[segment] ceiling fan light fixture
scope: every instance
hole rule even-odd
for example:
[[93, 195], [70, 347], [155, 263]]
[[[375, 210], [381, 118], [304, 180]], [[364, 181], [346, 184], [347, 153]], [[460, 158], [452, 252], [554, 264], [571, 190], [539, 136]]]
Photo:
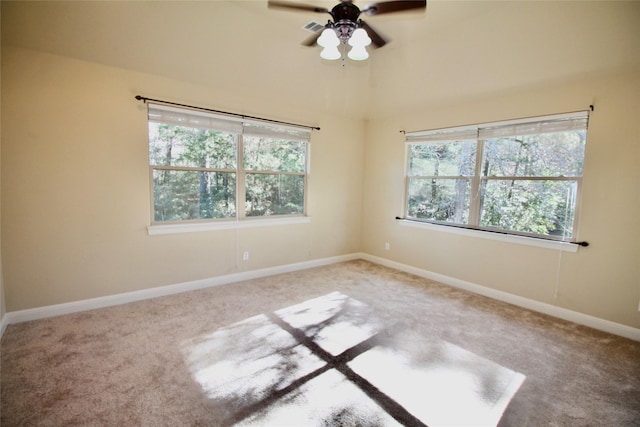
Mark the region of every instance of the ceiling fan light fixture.
[[[303, 42], [303, 46], [313, 46], [317, 44], [323, 47], [321, 57], [325, 59], [338, 59], [342, 57], [337, 46], [349, 44], [352, 48], [347, 56], [351, 59], [358, 60], [367, 59], [369, 55], [364, 47], [373, 44], [376, 49], [386, 45], [387, 41], [370, 26], [358, 17], [363, 13], [369, 16], [392, 13], [410, 10], [426, 10], [427, 0], [375, 0], [361, 9], [354, 4], [354, 0], [341, 0], [331, 9], [296, 2], [277, 0], [267, 0], [269, 8], [283, 8], [305, 12], [328, 13], [331, 18], [318, 38], [317, 34]], [[315, 28], [319, 29], [322, 25], [318, 24]]]
[[368, 52], [366, 51], [365, 46], [353, 46], [352, 48], [347, 55], [350, 59], [358, 61], [362, 60], [366, 60], [369, 56]]

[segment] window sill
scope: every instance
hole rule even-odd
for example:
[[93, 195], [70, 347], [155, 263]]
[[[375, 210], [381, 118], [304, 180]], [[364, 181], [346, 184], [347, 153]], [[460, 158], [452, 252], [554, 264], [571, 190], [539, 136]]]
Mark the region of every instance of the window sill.
[[404, 226], [442, 232], [505, 242], [529, 246], [539, 247], [574, 253], [578, 252], [579, 245], [566, 242], [540, 239], [524, 236], [503, 234], [457, 227], [400, 219], [398, 221], [399, 225]]
[[154, 235], [173, 234], [195, 232], [202, 232], [220, 230], [250, 228], [307, 223], [311, 223], [311, 217], [303, 216], [297, 217], [269, 218], [238, 220], [208, 222], [180, 223], [152, 225], [147, 227], [148, 235]]

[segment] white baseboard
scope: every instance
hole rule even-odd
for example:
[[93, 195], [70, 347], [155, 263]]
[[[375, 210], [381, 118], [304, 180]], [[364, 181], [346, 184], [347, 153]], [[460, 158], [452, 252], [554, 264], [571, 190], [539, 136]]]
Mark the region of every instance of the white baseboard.
[[170, 285], [89, 299], [5, 313], [2, 319], [2, 334], [6, 325], [35, 320], [123, 304], [207, 288], [247, 280], [332, 264], [361, 258], [360, 253], [319, 259], [280, 266], [244, 272]]
[[538, 301], [519, 296], [455, 278], [432, 272], [372, 255], [362, 253], [359, 258], [372, 262], [432, 280], [461, 289], [528, 309], [599, 330], [634, 340], [640, 342], [640, 329], [617, 323]]
[[364, 253], [355, 253], [346, 255], [320, 259], [215, 277], [102, 297], [48, 306], [5, 313], [0, 322], [0, 339], [8, 325], [12, 324], [101, 308], [202, 289], [226, 284], [332, 264], [357, 259], [362, 259], [432, 280], [518, 306], [634, 340], [640, 342], [640, 329], [635, 328], [545, 303], [533, 300], [458, 279]]

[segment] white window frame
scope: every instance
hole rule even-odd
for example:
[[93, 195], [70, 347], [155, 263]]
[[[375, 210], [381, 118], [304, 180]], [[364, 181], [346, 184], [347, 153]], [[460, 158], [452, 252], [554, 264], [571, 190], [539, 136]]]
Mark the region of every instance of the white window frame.
[[[573, 252], [577, 251], [578, 231], [580, 200], [582, 189], [582, 176], [483, 176], [481, 166], [483, 158], [485, 140], [502, 136], [517, 136], [575, 130], [588, 130], [589, 110], [576, 112], [463, 126], [414, 132], [406, 132], [405, 176], [403, 206], [405, 220], [400, 223], [404, 225], [498, 240], [544, 247], [557, 248]], [[490, 180], [524, 180], [528, 181], [545, 180], [571, 181], [576, 183], [575, 205], [572, 237], [542, 235], [483, 226], [480, 225], [481, 201], [481, 187]], [[458, 224], [421, 218], [409, 217], [409, 183], [412, 178], [428, 179], [430, 176], [410, 175], [411, 146], [419, 144], [455, 142], [458, 141], [475, 141], [476, 147], [474, 175], [464, 176], [470, 180], [471, 193], [468, 224]], [[434, 176], [433, 179], [457, 179], [464, 177], [453, 176]]]
[[[225, 131], [236, 135], [236, 169], [152, 165], [149, 158], [150, 206], [150, 224], [147, 229], [150, 235], [206, 231], [235, 228], [247, 228], [304, 223], [310, 222], [308, 210], [308, 185], [310, 169], [310, 129], [303, 126], [286, 125], [278, 123], [218, 114], [182, 107], [176, 107], [154, 102], [148, 102], [148, 122], [164, 123], [195, 128]], [[236, 182], [235, 217], [221, 218], [209, 218], [173, 221], [155, 221], [155, 207], [153, 174], [154, 170], [179, 170], [234, 173]], [[293, 175], [302, 177], [304, 189], [303, 210], [300, 214], [267, 215], [246, 217], [245, 212], [245, 202], [246, 196], [245, 179], [248, 174]], [[244, 144], [243, 136], [247, 135], [269, 137], [303, 142], [305, 147], [304, 172], [288, 172], [268, 170], [246, 170], [243, 162]]]

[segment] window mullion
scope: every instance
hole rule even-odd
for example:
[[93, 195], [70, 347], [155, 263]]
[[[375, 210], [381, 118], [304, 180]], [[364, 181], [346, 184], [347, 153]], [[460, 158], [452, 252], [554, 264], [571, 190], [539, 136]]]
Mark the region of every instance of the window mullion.
[[471, 181], [471, 192], [469, 212], [469, 226], [478, 226], [480, 221], [481, 195], [481, 184], [482, 164], [484, 145], [484, 141], [477, 138], [475, 166], [475, 171]]
[[149, 180], [150, 190], [149, 194], [150, 198], [150, 218], [152, 225], [155, 221], [155, 196], [154, 173], [154, 167], [150, 165], [149, 168]]
[[236, 194], [237, 218], [242, 219], [246, 217], [246, 193], [244, 161], [244, 144], [243, 135], [239, 134], [237, 142], [237, 159]]
[[234, 173], [236, 172], [236, 169], [215, 168], [199, 167], [170, 166], [162, 165], [150, 165], [150, 169], [155, 170], [181, 171], [206, 172]]
[[581, 177], [569, 176], [506, 176], [501, 176], [493, 176], [483, 177], [483, 180], [489, 180], [512, 181], [573, 181], [577, 181], [581, 180]]
[[245, 173], [251, 174], [272, 175], [277, 175], [298, 176], [303, 176], [306, 174], [303, 172], [289, 172], [285, 171], [269, 170], [249, 170], [251, 171]]

